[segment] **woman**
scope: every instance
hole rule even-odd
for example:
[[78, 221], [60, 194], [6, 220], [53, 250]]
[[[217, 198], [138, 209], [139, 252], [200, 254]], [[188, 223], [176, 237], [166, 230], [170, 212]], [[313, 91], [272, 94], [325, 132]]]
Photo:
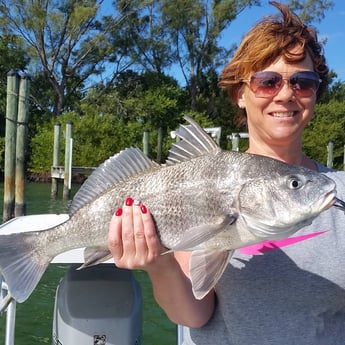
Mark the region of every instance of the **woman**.
[[[129, 198], [112, 219], [109, 232], [109, 247], [118, 267], [146, 270], [151, 280], [156, 300], [173, 322], [184, 325], [184, 344], [247, 344], [251, 345], [282, 344], [344, 344], [345, 336], [345, 234], [340, 213], [333, 208], [325, 212], [309, 226], [301, 229], [291, 241], [252, 246], [235, 251], [224, 274], [214, 289], [201, 300], [196, 300], [193, 295], [188, 273], [189, 252], [177, 252], [167, 255], [159, 255], [166, 249], [160, 245], [150, 214], [144, 204], [133, 205], [133, 200]], [[304, 128], [312, 118], [316, 101], [325, 88], [328, 69], [314, 30], [306, 26], [287, 7], [275, 2], [271, 2], [282, 12], [280, 17], [266, 17], [248, 32], [234, 56], [221, 75], [220, 86], [227, 90], [231, 100], [243, 110], [242, 118], [247, 124], [249, 135], [249, 153], [264, 155], [325, 173], [335, 180], [340, 198], [345, 195], [345, 173], [332, 171], [302, 154], [302, 136]]]

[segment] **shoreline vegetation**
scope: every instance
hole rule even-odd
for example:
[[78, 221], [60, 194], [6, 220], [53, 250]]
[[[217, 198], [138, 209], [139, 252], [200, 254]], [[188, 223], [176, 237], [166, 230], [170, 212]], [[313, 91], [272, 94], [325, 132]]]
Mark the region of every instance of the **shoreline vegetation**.
[[[51, 183], [51, 173], [49, 172], [27, 172], [26, 175], [26, 181], [29, 182], [34, 182]], [[77, 173], [79, 174], [73, 174], [72, 179], [72, 183], [81, 184], [87, 179], [88, 175]], [[0, 170], [0, 181], [4, 183], [4, 172]], [[63, 179], [61, 179], [61, 183], [63, 183]]]

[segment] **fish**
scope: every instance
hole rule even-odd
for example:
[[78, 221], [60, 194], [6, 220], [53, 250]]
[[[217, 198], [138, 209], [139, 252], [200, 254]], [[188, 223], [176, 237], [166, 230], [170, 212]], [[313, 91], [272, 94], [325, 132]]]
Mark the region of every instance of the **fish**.
[[176, 133], [180, 139], [174, 143], [164, 164], [159, 164], [151, 160], [138, 148], [130, 147], [109, 158], [94, 171], [79, 189], [72, 201], [68, 219], [61, 224], [42, 230], [0, 235], [0, 271], [8, 286], [8, 299], [23, 303], [32, 293], [52, 259], [59, 254], [77, 248], [85, 248], [83, 268], [101, 263], [111, 258], [107, 243], [108, 227], [115, 210], [123, 205], [124, 200], [129, 196], [144, 203], [152, 214], [161, 243], [167, 248], [167, 252], [176, 251], [191, 251], [189, 272], [195, 297], [200, 300], [214, 287], [223, 273], [234, 250], [243, 247], [268, 240], [282, 239], [290, 236], [313, 221], [319, 214], [332, 206], [345, 210], [345, 203], [336, 197], [336, 186], [333, 180], [322, 174], [303, 167], [291, 165], [272, 158], [248, 153], [222, 150], [215, 142], [194, 120], [186, 116], [187, 124], [181, 124]]

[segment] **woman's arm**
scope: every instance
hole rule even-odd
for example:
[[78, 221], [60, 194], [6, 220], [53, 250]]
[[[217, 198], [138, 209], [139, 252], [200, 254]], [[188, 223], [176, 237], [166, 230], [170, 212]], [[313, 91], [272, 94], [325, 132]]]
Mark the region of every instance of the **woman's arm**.
[[213, 312], [215, 304], [215, 294], [213, 290], [201, 300], [195, 299], [188, 274], [190, 252], [181, 252], [162, 254], [168, 250], [161, 245], [157, 234], [152, 217], [144, 205], [133, 205], [133, 200], [128, 198], [122, 209], [118, 210], [112, 218], [109, 229], [109, 248], [113, 256], [117, 267], [129, 269], [141, 269], [147, 272], [151, 280], [155, 298], [157, 302], [173, 322], [190, 327], [195, 328], [203, 326], [210, 318]]
[[157, 302], [162, 308], [173, 322], [193, 328], [202, 327], [212, 316], [215, 304], [215, 294], [213, 290], [201, 300], [195, 299], [192, 290], [191, 282], [181, 266], [188, 266], [190, 252], [176, 252], [175, 255], [170, 255], [170, 258], [166, 258], [166, 262], [162, 264], [161, 269], [157, 269], [147, 270], [152, 283], [155, 298]]

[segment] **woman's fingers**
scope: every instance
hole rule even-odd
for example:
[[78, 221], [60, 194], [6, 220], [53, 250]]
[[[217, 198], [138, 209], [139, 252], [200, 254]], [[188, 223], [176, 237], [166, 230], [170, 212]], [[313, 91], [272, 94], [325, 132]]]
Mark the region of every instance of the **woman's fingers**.
[[124, 209], [120, 208], [115, 211], [115, 212], [111, 219], [109, 226], [108, 237], [108, 246], [110, 251], [116, 262], [120, 260], [123, 254], [122, 233], [122, 218], [123, 210]]
[[133, 204], [134, 200], [131, 198], [127, 198], [123, 206], [122, 221], [122, 234], [123, 252], [126, 253], [127, 259], [129, 262], [135, 256], [135, 252], [134, 231]]
[[163, 245], [162, 245], [156, 230], [155, 224], [152, 217], [151, 213], [149, 212], [148, 211], [145, 205], [141, 205], [140, 208], [141, 210], [142, 220], [144, 228], [145, 239], [147, 247], [147, 251], [148, 259], [152, 260], [167, 250]]
[[142, 261], [141, 264], [145, 264], [146, 259], [148, 252], [148, 247], [146, 241], [145, 230], [144, 221], [143, 223], [141, 208], [140, 209], [141, 204], [139, 201], [135, 201], [133, 207], [132, 206], [133, 222], [133, 232], [134, 238], [135, 254], [136, 258], [138, 261]]
[[137, 268], [144, 268], [152, 263], [164, 250], [157, 235], [154, 223], [151, 215], [148, 211], [145, 205], [138, 201], [136, 201], [131, 198], [127, 198], [122, 209], [117, 210], [111, 220], [109, 228], [108, 242], [109, 248], [113, 256], [117, 266], [130, 269]]

